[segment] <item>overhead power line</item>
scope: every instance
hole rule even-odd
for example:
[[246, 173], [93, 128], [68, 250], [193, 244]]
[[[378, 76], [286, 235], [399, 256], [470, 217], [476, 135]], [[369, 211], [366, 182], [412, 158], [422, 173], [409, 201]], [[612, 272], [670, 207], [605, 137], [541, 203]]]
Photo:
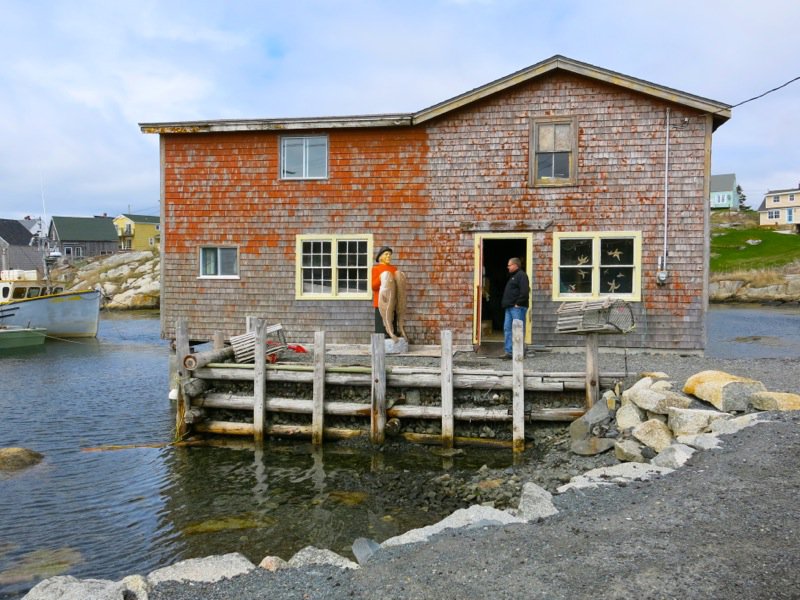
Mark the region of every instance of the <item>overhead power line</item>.
[[763, 93], [748, 99], [741, 102], [732, 106], [731, 108], [734, 108], [750, 102], [763, 97], [767, 95], [783, 88], [787, 86], [796, 81], [800, 80], [800, 75], [788, 81], [781, 85], [767, 91]]

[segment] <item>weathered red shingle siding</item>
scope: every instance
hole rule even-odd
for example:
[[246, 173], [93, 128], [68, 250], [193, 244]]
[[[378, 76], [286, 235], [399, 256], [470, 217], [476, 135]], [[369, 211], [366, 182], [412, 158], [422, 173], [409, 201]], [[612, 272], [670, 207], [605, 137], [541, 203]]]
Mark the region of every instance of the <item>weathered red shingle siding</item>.
[[[555, 335], [555, 305], [551, 300], [553, 231], [635, 230], [643, 233], [642, 302], [635, 305], [637, 330], [627, 336], [606, 336], [603, 344], [693, 351], [704, 348], [706, 234], [704, 190], [707, 173], [707, 118], [698, 111], [568, 73], [556, 71], [414, 127], [339, 129], [318, 132], [329, 136], [329, 179], [322, 181], [283, 181], [279, 180], [279, 132], [163, 135], [164, 247], [162, 289], [163, 333], [171, 338], [176, 316], [188, 317], [191, 337], [208, 340], [216, 329], [230, 335], [242, 332], [244, 316], [253, 314], [284, 324], [292, 340], [311, 341], [314, 330], [326, 330], [329, 343], [367, 343], [374, 324], [370, 301], [295, 301], [295, 235], [314, 233], [373, 233], [375, 245], [389, 244], [396, 249], [395, 264], [409, 274], [409, 334], [416, 343], [438, 343], [440, 328], [453, 329], [455, 344], [470, 344], [472, 337], [475, 233], [462, 230], [461, 222], [522, 220], [551, 221], [553, 226], [534, 234], [533, 264], [527, 268], [533, 279], [533, 343], [551, 346], [583, 345], [582, 337]], [[575, 116], [579, 131], [577, 186], [536, 189], [528, 184], [531, 119], [556, 115]], [[198, 280], [198, 249], [201, 244], [240, 246], [240, 280]], [[665, 142], [665, 112], [669, 106], [673, 124], [670, 143], [669, 200], [669, 284], [659, 288], [655, 282], [656, 262], [663, 249]]]
[[[457, 286], [435, 279], [440, 289], [440, 310], [448, 309], [458, 341], [466, 344], [471, 323], [473, 272], [473, 232], [461, 233], [457, 224], [462, 221], [551, 220], [553, 227], [534, 236], [533, 265], [527, 268], [533, 280], [533, 343], [553, 346], [584, 344], [581, 337], [554, 334], [557, 304], [551, 301], [552, 273], [552, 231], [629, 230], [642, 231], [642, 302], [634, 305], [637, 329], [626, 336], [605, 336], [602, 344], [667, 349], [702, 349], [705, 343], [704, 320], [706, 302], [704, 293], [706, 138], [706, 118], [700, 113], [577, 76], [557, 73], [445, 116], [429, 127], [432, 222], [444, 224], [445, 235], [432, 238], [432, 255], [448, 254], [450, 265], [431, 264], [434, 275], [446, 271], [447, 282], [457, 275], [461, 285]], [[576, 186], [539, 188], [528, 185], [530, 124], [533, 118], [548, 116], [576, 116], [579, 131], [578, 178]], [[660, 288], [655, 282], [658, 258], [663, 252], [665, 142], [666, 108], [671, 110], [669, 194], [669, 285]]]
[[[424, 260], [424, 244], [417, 231], [429, 216], [423, 164], [427, 153], [424, 128], [334, 130], [322, 133], [329, 135], [329, 177], [325, 180], [281, 181], [278, 172], [280, 133], [266, 132], [164, 136], [164, 176], [165, 221], [162, 290], [162, 331], [172, 337], [177, 316], [188, 317], [191, 337], [206, 340], [218, 329], [230, 335], [242, 332], [246, 315], [261, 315], [271, 323], [283, 323], [293, 340], [313, 340], [313, 331], [325, 329], [331, 342], [364, 341], [373, 326], [372, 301], [295, 300], [295, 235], [318, 233], [375, 233], [375, 244], [392, 243], [404, 261]], [[199, 245], [238, 245], [240, 279], [199, 279]], [[414, 287], [425, 270], [414, 267]]]

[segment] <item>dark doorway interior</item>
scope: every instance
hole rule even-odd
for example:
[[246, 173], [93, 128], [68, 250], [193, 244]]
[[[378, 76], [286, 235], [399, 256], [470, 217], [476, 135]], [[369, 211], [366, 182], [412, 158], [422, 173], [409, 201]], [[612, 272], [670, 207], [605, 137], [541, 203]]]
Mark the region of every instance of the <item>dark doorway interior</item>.
[[526, 239], [485, 239], [483, 241], [483, 278], [484, 291], [482, 304], [481, 343], [503, 340], [503, 329], [504, 311], [501, 305], [502, 294], [508, 277], [508, 271], [507, 266], [509, 258], [517, 257], [522, 260], [523, 268], [527, 273], [528, 267], [526, 263]]

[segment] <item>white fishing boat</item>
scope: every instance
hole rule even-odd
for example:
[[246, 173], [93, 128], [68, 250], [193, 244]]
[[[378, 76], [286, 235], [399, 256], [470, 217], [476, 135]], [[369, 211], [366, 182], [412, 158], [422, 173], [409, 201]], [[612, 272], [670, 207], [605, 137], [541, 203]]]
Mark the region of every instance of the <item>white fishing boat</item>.
[[0, 271], [0, 317], [3, 325], [27, 328], [44, 328], [48, 336], [57, 337], [95, 337], [98, 331], [101, 294], [99, 290], [90, 289], [74, 291], [64, 291], [63, 285], [53, 284], [43, 277], [35, 270], [23, 270], [16, 269]]

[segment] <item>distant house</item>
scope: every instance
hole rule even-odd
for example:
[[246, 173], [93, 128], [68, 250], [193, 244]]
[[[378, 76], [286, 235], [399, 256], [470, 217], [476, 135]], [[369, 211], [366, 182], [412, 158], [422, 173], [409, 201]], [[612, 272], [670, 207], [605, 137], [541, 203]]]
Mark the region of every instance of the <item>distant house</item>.
[[113, 254], [117, 250], [119, 243], [117, 231], [112, 218], [104, 216], [86, 217], [64, 217], [54, 216], [51, 220], [48, 235], [50, 246], [58, 248], [65, 259], [70, 260], [78, 258]]
[[739, 210], [740, 201], [735, 174], [721, 174], [719, 175], [712, 175], [710, 181], [710, 209], [722, 209]]
[[247, 315], [260, 315], [283, 326], [291, 338], [303, 343], [324, 329], [329, 343], [368, 343], [374, 326], [370, 273], [376, 249], [386, 244], [394, 249], [393, 263], [408, 275], [408, 306], [405, 328], [414, 344], [439, 344], [441, 329], [451, 330], [456, 347], [471, 347], [501, 338], [502, 307], [493, 301], [502, 295], [509, 257], [519, 257], [532, 280], [525, 343], [550, 348], [583, 346], [583, 336], [556, 333], [559, 305], [613, 297], [630, 303], [637, 325], [627, 336], [604, 335], [605, 346], [699, 353], [705, 348], [709, 250], [707, 238], [712, 132], [732, 116], [729, 105], [563, 57], [556, 56], [414, 113], [280, 119], [239, 119], [139, 124], [143, 132], [160, 135], [162, 230], [162, 336], [174, 337], [176, 319], [186, 317], [191, 340], [211, 340], [216, 330], [227, 336], [242, 333]]
[[126, 250], [146, 250], [160, 247], [160, 217], [154, 216], [126, 214], [122, 214], [113, 219], [114, 224], [117, 229], [119, 237], [119, 248]]
[[43, 266], [42, 256], [37, 247], [31, 246], [32, 232], [17, 220], [0, 219], [0, 270], [16, 269], [31, 270], [36, 269], [41, 271]]
[[800, 186], [789, 189], [768, 191], [758, 209], [760, 226], [767, 226], [779, 229], [790, 229], [800, 233], [800, 209]]

